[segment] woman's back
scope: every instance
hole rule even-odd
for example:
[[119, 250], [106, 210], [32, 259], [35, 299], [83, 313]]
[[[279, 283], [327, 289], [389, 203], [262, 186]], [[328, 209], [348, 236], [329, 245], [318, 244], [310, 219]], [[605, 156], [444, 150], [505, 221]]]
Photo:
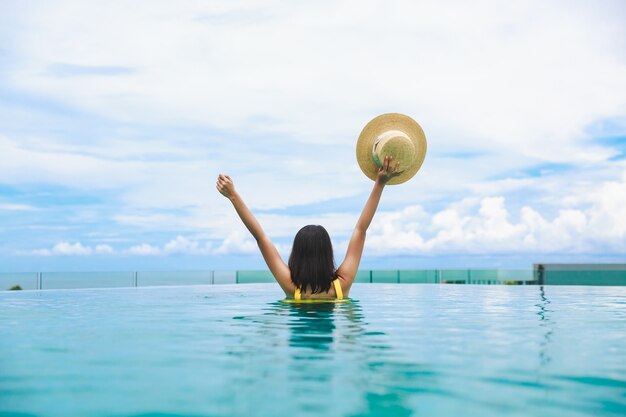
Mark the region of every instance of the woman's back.
[[344, 299], [349, 297], [349, 292], [351, 284], [339, 277], [338, 277], [332, 281], [332, 284], [328, 291], [314, 293], [310, 291], [303, 291], [297, 287], [295, 288], [293, 298], [297, 300], [300, 299], [304, 300], [308, 299], [317, 300], [329, 300]]

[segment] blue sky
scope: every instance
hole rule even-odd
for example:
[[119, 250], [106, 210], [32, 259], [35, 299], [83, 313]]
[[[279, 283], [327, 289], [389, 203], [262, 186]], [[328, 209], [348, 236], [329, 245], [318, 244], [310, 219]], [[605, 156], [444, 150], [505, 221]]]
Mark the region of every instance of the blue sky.
[[356, 139], [364, 124], [379, 113], [400, 112], [413, 116], [426, 131], [429, 149], [423, 168], [409, 183], [387, 188], [367, 240], [363, 266], [373, 268], [469, 267], [528, 267], [534, 262], [624, 262], [626, 245], [626, 8], [621, 1], [504, 3], [495, 1], [423, 2], [345, 1], [321, 2], [53, 2], [4, 1], [0, 9], [0, 270], [207, 269], [260, 268], [264, 263], [228, 202], [213, 189], [217, 173], [227, 172], [286, 258], [294, 233], [305, 224], [322, 224], [329, 230], [341, 262], [349, 235], [372, 184], [359, 170], [354, 156]]

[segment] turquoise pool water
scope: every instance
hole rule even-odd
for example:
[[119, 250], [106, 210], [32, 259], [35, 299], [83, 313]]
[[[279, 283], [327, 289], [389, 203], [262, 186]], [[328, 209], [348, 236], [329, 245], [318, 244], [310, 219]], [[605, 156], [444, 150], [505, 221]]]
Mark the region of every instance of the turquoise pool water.
[[577, 287], [357, 284], [350, 293], [356, 300], [349, 304], [299, 305], [280, 303], [281, 294], [276, 284], [0, 292], [0, 415], [5, 416], [303, 416], [551, 416], [626, 415], [626, 287]]

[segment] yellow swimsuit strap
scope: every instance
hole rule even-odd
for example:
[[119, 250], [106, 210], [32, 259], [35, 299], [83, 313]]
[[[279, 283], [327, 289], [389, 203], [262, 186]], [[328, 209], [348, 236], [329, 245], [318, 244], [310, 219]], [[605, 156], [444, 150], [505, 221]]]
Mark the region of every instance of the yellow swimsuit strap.
[[336, 278], [336, 279], [332, 281], [335, 289], [337, 299], [343, 299], [343, 292], [341, 286], [341, 284], [339, 278]]
[[[339, 299], [343, 299], [343, 293], [339, 279], [338, 278], [332, 281], [332, 282], [334, 286], [336, 294], [336, 298]], [[296, 288], [294, 294], [294, 300], [301, 300], [301, 289], [297, 287]]]

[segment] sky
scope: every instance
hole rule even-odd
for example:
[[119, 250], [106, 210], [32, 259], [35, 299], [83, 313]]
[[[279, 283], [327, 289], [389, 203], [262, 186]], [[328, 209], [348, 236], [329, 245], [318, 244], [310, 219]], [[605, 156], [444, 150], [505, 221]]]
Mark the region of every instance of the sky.
[[305, 224], [322, 224], [332, 236], [338, 264], [343, 259], [348, 239], [373, 183], [359, 170], [354, 151], [358, 134], [369, 120], [381, 113], [401, 112], [417, 120], [425, 131], [429, 148], [421, 171], [407, 183], [386, 188], [366, 241], [362, 268], [529, 268], [536, 262], [626, 262], [626, 4], [622, 1], [269, 1], [0, 1], [0, 271], [260, 269], [265, 267], [255, 244], [228, 201], [215, 190], [216, 175], [226, 172], [286, 260], [295, 234]]

